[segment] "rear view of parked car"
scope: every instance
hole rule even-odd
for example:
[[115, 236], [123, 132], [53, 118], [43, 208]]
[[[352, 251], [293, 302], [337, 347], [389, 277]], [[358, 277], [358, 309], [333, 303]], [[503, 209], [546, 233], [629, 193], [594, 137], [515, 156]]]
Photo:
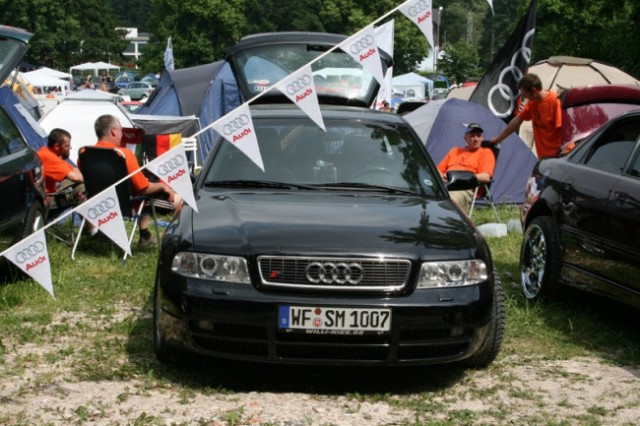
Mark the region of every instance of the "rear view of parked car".
[[150, 83], [143, 82], [134, 82], [130, 83], [124, 88], [119, 89], [117, 93], [123, 96], [129, 96], [133, 100], [139, 100], [143, 99], [148, 98], [155, 89]]
[[520, 258], [522, 291], [529, 300], [557, 296], [563, 285], [568, 285], [621, 301], [640, 308], [640, 183], [640, 109], [614, 118], [588, 137], [566, 156], [541, 160], [534, 169], [528, 184], [522, 211], [524, 234]]
[[[0, 210], [0, 249], [3, 250], [43, 225], [44, 219], [42, 176], [42, 168], [41, 163], [34, 150], [29, 146], [18, 128], [4, 109], [0, 107], [0, 199], [2, 203]], [[5, 81], [13, 69], [17, 66], [27, 50], [27, 44], [31, 34], [16, 28], [0, 26], [0, 81]]]

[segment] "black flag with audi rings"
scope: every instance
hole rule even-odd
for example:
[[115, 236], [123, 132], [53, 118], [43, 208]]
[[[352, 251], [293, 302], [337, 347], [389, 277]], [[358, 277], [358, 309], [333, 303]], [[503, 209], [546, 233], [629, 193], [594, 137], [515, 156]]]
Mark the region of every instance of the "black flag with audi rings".
[[529, 65], [533, 43], [536, 23], [537, 0], [531, 0], [528, 11], [502, 48], [498, 53], [469, 98], [473, 102], [485, 106], [494, 114], [507, 122], [513, 117], [516, 106], [516, 101], [519, 95], [517, 88], [517, 83], [526, 71]]

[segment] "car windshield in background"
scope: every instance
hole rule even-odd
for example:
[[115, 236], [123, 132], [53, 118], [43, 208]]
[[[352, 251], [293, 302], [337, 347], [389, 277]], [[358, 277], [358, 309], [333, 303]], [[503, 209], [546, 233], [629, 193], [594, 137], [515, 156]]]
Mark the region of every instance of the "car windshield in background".
[[264, 172], [242, 152], [231, 143], [222, 142], [210, 168], [205, 182], [208, 186], [239, 181], [250, 182], [275, 182], [339, 188], [344, 187], [367, 189], [382, 189], [408, 191], [422, 195], [433, 195], [440, 190], [426, 157], [412, 133], [408, 131], [406, 126], [341, 120], [325, 120], [326, 132], [307, 119], [299, 120], [262, 119], [253, 121], [264, 167]]
[[315, 86], [319, 96], [353, 99], [366, 103], [376, 85], [373, 75], [365, 70], [350, 56], [338, 49], [326, 54], [323, 48], [314, 49], [305, 44], [286, 45], [266, 46], [262, 45], [246, 49], [234, 55], [233, 60], [251, 95], [254, 96], [269, 89], [276, 83], [322, 54], [325, 56], [311, 65]]

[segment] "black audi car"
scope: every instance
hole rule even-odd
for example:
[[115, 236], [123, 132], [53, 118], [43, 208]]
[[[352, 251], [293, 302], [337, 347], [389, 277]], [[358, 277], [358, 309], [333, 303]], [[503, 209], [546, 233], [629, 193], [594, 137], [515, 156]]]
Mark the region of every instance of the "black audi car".
[[[311, 67], [324, 86], [318, 89], [325, 131], [294, 105], [266, 92], [250, 110], [262, 160], [262, 168], [231, 142], [220, 140], [211, 152], [194, 186], [198, 212], [185, 205], [166, 231], [159, 256], [154, 297], [154, 345], [157, 358], [164, 362], [182, 350], [233, 360], [305, 364], [409, 365], [459, 362], [483, 368], [498, 355], [504, 332], [503, 290], [492, 263], [490, 249], [470, 220], [453, 204], [431, 158], [415, 132], [401, 116], [368, 109], [368, 97], [377, 92], [375, 80], [342, 51], [322, 52], [337, 42], [335, 36], [305, 34], [307, 43], [291, 42], [286, 46], [245, 40], [244, 48], [235, 47], [231, 61], [238, 79], [245, 77], [243, 65], [259, 54], [261, 66], [285, 58], [296, 62], [278, 63], [279, 71], [294, 70], [320, 53], [324, 59]], [[259, 85], [245, 83], [240, 85], [263, 93], [273, 81], [262, 77]], [[341, 94], [345, 104], [360, 106], [337, 105]], [[461, 186], [473, 184], [463, 180]]]
[[530, 299], [558, 296], [559, 291], [566, 285], [618, 300], [636, 307], [640, 307], [640, 178], [640, 109], [612, 119], [584, 140], [570, 153], [564, 157], [542, 160], [535, 166], [528, 184], [522, 211], [524, 234], [520, 258], [521, 279], [523, 294]]

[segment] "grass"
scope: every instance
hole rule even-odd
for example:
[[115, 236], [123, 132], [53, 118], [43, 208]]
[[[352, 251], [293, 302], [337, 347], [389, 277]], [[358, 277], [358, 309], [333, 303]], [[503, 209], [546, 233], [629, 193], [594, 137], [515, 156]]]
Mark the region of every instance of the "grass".
[[[346, 395], [356, 401], [384, 401], [398, 408], [415, 412], [415, 419], [405, 424], [472, 424], [484, 415], [499, 422], [508, 411], [507, 407], [480, 414], [464, 409], [448, 411], [446, 420], [437, 420], [432, 417], [443, 413], [445, 400], [472, 397], [490, 400], [505, 392], [524, 401], [539, 398], [510, 385], [510, 377], [505, 376], [497, 386], [486, 388], [471, 387], [465, 395], [449, 395], [449, 389], [456, 383], [465, 383], [467, 372], [458, 370], [426, 370], [423, 377], [415, 377], [415, 371], [386, 373], [364, 378], [348, 370], [305, 369], [293, 367], [275, 370], [256, 368], [229, 371], [228, 364], [199, 360], [189, 365], [161, 365], [154, 360], [152, 346], [151, 296], [155, 274], [156, 248], [133, 249], [133, 256], [122, 266], [120, 249], [107, 244], [96, 244], [87, 238], [82, 240], [74, 262], [69, 258], [70, 248], [57, 240], [48, 238], [56, 300], [31, 279], [19, 279], [0, 286], [0, 381], [17, 377], [32, 369], [49, 363], [68, 367], [65, 373], [79, 381], [138, 380], [144, 385], [128, 389], [118, 396], [118, 401], [125, 402], [135, 395], [155, 390], [172, 390], [177, 405], [187, 405], [199, 395], [230, 395], [242, 391], [300, 391], [323, 395]], [[637, 326], [637, 310], [577, 292], [559, 302], [538, 304], [529, 302], [520, 295], [518, 262], [521, 234], [509, 233], [508, 237], [488, 239], [495, 265], [501, 277], [506, 294], [506, 334], [498, 362], [568, 359], [583, 356], [596, 356], [614, 364], [640, 366], [640, 331]], [[608, 414], [605, 408], [595, 405], [588, 411], [570, 419], [566, 423], [598, 424], [598, 420]], [[243, 424], [246, 419], [241, 407], [221, 414], [225, 424]], [[132, 424], [161, 424], [162, 411], [152, 414], [141, 413]], [[493, 212], [482, 208], [474, 211], [473, 219], [477, 224], [494, 221]], [[85, 405], [79, 405], [75, 412], [75, 420], [79, 425], [92, 420]], [[44, 387], [56, 380], [56, 374], [41, 374], [31, 386]], [[516, 208], [500, 207], [500, 215], [505, 220], [518, 218]], [[534, 417], [532, 423], [565, 424], [563, 420]], [[20, 424], [20, 417], [7, 418], [0, 414], [0, 423]], [[11, 356], [11, 369], [4, 368], [7, 356]], [[559, 407], [571, 405], [566, 399], [558, 401]], [[496, 366], [491, 366], [492, 374], [501, 375]], [[359, 410], [358, 403], [344, 410]], [[551, 371], [540, 371], [540, 375], [557, 373]], [[584, 380], [577, 375], [570, 380]], [[29, 388], [18, 392], [29, 393]]]

